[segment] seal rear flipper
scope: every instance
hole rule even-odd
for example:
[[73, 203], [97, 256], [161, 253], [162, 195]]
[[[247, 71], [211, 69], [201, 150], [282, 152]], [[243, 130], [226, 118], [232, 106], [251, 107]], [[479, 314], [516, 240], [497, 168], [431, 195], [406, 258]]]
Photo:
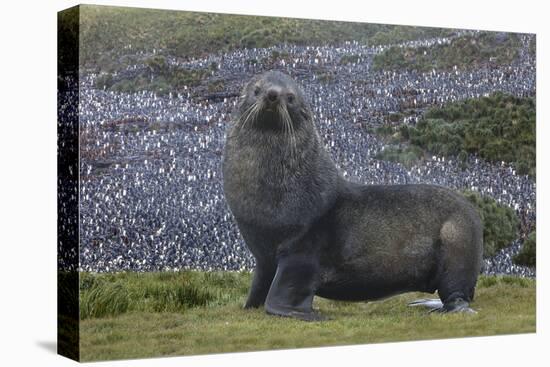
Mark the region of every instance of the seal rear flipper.
[[415, 307], [420, 306], [425, 307], [430, 309], [430, 313], [434, 312], [441, 313], [456, 313], [458, 312], [475, 314], [477, 312], [469, 307], [469, 303], [460, 298], [457, 298], [449, 302], [444, 303], [439, 299], [421, 299], [410, 302], [408, 304], [409, 307]]
[[266, 312], [273, 315], [296, 318], [307, 321], [319, 321], [324, 319], [321, 315], [313, 311], [312, 304], [315, 291], [315, 287], [317, 282], [318, 266], [311, 258], [306, 256], [293, 254], [293, 255], [280, 259], [275, 276], [268, 293], [265, 305]]
[[458, 297], [447, 301], [443, 303], [443, 305], [441, 308], [432, 310], [433, 312], [448, 313], [461, 313], [476, 314], [478, 312], [469, 307], [469, 302], [462, 298]]
[[409, 308], [410, 307], [415, 307], [419, 306], [426, 307], [432, 310], [435, 310], [440, 308], [443, 307], [443, 302], [439, 299], [419, 299], [408, 303]]

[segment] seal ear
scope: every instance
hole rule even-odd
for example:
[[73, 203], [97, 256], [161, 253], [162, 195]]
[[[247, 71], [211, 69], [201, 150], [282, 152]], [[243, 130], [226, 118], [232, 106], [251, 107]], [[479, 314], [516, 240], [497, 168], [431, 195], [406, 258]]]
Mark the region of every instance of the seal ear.
[[243, 94], [239, 95], [237, 102], [237, 108], [240, 109], [241, 109], [246, 101], [247, 98], [246, 93], [245, 95], [243, 91]]
[[251, 92], [252, 88], [252, 86], [256, 84], [258, 80], [258, 77], [256, 76], [246, 83], [244, 85], [238, 98], [237, 105], [238, 109], [239, 109], [243, 108], [248, 100], [248, 97]]
[[241, 110], [242, 110], [246, 103], [248, 95], [248, 90], [250, 86], [250, 82], [247, 82], [242, 89], [240, 94], [238, 98], [237, 97], [236, 109], [240, 111]]

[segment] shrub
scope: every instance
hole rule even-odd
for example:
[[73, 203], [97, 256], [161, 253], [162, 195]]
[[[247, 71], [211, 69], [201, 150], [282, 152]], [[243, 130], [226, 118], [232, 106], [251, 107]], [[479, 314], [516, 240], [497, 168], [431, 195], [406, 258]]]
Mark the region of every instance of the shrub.
[[519, 222], [514, 210], [504, 205], [499, 204], [492, 198], [484, 196], [482, 197], [479, 193], [467, 190], [463, 192], [464, 196], [472, 203], [477, 210], [482, 220], [484, 229], [483, 239], [484, 243], [484, 257], [488, 257], [492, 256], [501, 249], [508, 246], [517, 237]]
[[409, 168], [418, 162], [418, 160], [422, 158], [423, 154], [422, 150], [417, 147], [413, 146], [407, 146], [403, 148], [402, 147], [388, 146], [376, 156], [376, 159], [397, 162], [402, 164]]
[[513, 258], [513, 262], [517, 264], [532, 267], [536, 267], [536, 232], [532, 232], [527, 238], [524, 242], [522, 247], [519, 253]]
[[113, 77], [111, 73], [105, 73], [98, 76], [95, 82], [95, 87], [98, 89], [110, 89], [114, 83]]
[[[496, 93], [491, 96], [478, 99], [472, 99], [453, 103], [441, 108], [433, 108], [427, 111], [422, 119], [417, 123], [415, 127], [399, 128], [400, 134], [403, 139], [409, 138], [411, 143], [432, 153], [443, 156], [457, 156], [461, 162], [465, 162], [467, 154], [476, 154], [489, 161], [496, 162], [504, 161], [514, 164], [518, 174], [527, 174], [535, 176], [536, 170], [535, 102], [533, 98], [518, 98], [500, 93]], [[386, 135], [390, 130], [384, 128], [376, 131], [382, 135]]]
[[343, 55], [341, 58], [339, 63], [342, 65], [353, 64], [358, 62], [360, 58], [359, 55], [358, 55], [352, 54], [354, 55]]
[[395, 128], [393, 126], [389, 125], [383, 125], [376, 127], [375, 131], [376, 133], [376, 134], [384, 136], [391, 135], [395, 132]]

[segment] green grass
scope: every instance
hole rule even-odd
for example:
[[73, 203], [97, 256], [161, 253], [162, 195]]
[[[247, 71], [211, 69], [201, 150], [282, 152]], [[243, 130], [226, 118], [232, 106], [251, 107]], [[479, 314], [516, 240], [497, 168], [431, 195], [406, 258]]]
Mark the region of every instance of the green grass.
[[455, 67], [462, 69], [478, 68], [487, 64], [500, 65], [505, 65], [509, 64], [518, 57], [521, 45], [517, 35], [493, 32], [482, 32], [475, 35], [466, 35], [454, 39], [448, 44], [438, 45], [431, 47], [408, 47], [404, 48], [392, 47], [374, 57], [373, 62], [373, 70], [398, 70], [405, 69], [425, 72], [433, 70], [449, 70]]
[[535, 178], [536, 170], [536, 102], [533, 97], [521, 98], [498, 92], [487, 97], [468, 99], [448, 104], [442, 107], [434, 107], [427, 110], [420, 121], [414, 126], [410, 126], [403, 124], [395, 126], [388, 125], [377, 128], [375, 132], [379, 135], [386, 138], [390, 135], [392, 141], [407, 142], [428, 152], [439, 156], [456, 157], [460, 161], [464, 162], [469, 154], [475, 154], [491, 162], [498, 163], [502, 161], [512, 163], [519, 174], [527, 174]]
[[204, 306], [215, 306], [235, 302], [247, 289], [250, 276], [246, 273], [230, 272], [226, 273], [210, 272], [185, 272], [171, 273], [160, 272], [156, 273], [133, 273], [101, 274], [81, 273], [80, 282], [80, 315], [81, 319], [111, 316], [129, 312], [184, 312], [190, 308]]
[[339, 43], [352, 40], [372, 44], [386, 44], [453, 34], [454, 30], [450, 29], [316, 20], [273, 17], [250, 16], [194, 12], [102, 6], [85, 5], [81, 7], [80, 28], [81, 34], [80, 61], [82, 66], [97, 68], [104, 71], [112, 71], [123, 67], [125, 63], [136, 63], [135, 55], [141, 52], [150, 53], [154, 50], [163, 54], [179, 57], [189, 57], [202, 56], [213, 52], [226, 51], [247, 47], [268, 47], [284, 43], [304, 45], [322, 45]]
[[[94, 303], [93, 298], [87, 298], [86, 294], [96, 289], [117, 284], [126, 289], [128, 307], [122, 312], [116, 307], [108, 307], [101, 317], [90, 315], [82, 320], [80, 329], [82, 361], [137, 358], [277, 349], [431, 339], [535, 332], [535, 280], [511, 277], [480, 277], [475, 301], [472, 305], [479, 313], [475, 315], [450, 315], [430, 314], [424, 309], [406, 307], [407, 302], [430, 294], [410, 293], [375, 302], [365, 303], [336, 302], [318, 298], [314, 302], [314, 307], [332, 320], [323, 322], [311, 323], [266, 315], [262, 309], [254, 310], [242, 310], [250, 280], [249, 273], [216, 273], [183, 272], [179, 273], [126, 273], [105, 275], [82, 274], [81, 303]], [[195, 288], [210, 295], [204, 302], [196, 303], [193, 295], [188, 303], [166, 295], [175, 294], [182, 288]], [[138, 289], [164, 289], [154, 296]], [[171, 305], [163, 308], [155, 306], [164, 302]]]

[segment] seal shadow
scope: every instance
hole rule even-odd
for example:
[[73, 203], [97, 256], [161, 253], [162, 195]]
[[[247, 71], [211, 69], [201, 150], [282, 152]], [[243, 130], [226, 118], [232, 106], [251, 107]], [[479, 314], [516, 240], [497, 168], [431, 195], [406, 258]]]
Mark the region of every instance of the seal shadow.
[[57, 342], [55, 341], [47, 341], [41, 340], [43, 341], [36, 341], [36, 345], [37, 345], [47, 351], [54, 354], [57, 354]]

